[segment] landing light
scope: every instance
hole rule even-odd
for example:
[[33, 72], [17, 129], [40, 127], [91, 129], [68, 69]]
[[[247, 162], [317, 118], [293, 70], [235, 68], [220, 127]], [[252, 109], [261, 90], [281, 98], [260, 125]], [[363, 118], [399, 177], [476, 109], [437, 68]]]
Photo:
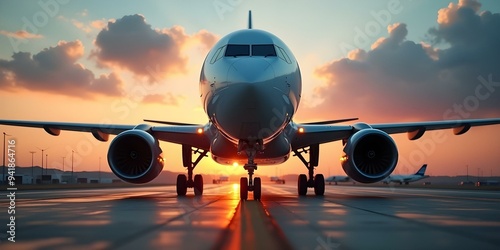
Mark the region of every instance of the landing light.
[[203, 133], [203, 129], [202, 128], [198, 128], [197, 131], [198, 134], [202, 134]]
[[301, 126], [298, 130], [299, 133], [304, 133], [304, 128], [302, 127]]

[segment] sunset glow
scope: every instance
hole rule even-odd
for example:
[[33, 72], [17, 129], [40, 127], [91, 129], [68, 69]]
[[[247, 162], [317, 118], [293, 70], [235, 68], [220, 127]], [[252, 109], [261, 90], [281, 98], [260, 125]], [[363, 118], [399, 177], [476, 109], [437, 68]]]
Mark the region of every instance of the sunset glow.
[[[233, 31], [246, 28], [248, 10], [252, 10], [254, 28], [266, 30], [277, 35], [290, 47], [300, 64], [303, 84], [301, 104], [293, 120], [298, 123], [357, 117], [360, 122], [373, 123], [500, 117], [500, 32], [500, 4], [493, 0], [405, 1], [388, 0], [366, 1], [355, 6], [345, 1], [323, 1], [290, 3], [261, 1], [221, 1], [227, 8], [222, 9], [210, 1], [181, 2], [159, 1], [124, 4], [120, 1], [52, 1], [3, 1], [0, 5], [0, 89], [0, 119], [116, 124], [143, 124], [145, 119], [201, 124], [208, 122], [199, 93], [200, 68], [208, 52], [219, 38]], [[420, 140], [409, 141], [406, 134], [393, 135], [399, 150], [399, 163], [394, 173], [413, 173], [424, 163], [430, 165], [426, 172], [431, 175], [466, 175], [466, 166], [483, 176], [500, 175], [500, 126], [473, 128], [463, 135], [455, 136], [451, 130], [426, 132]], [[63, 157], [67, 166], [74, 150], [74, 171], [97, 171], [101, 158], [104, 171], [110, 171], [105, 160], [110, 142], [98, 142], [91, 134], [62, 131], [59, 137], [51, 136], [41, 129], [0, 126], [1, 131], [16, 139], [18, 166], [31, 166], [31, 151], [35, 151], [33, 164], [41, 165], [42, 152], [37, 148], [47, 148], [49, 168], [62, 169]], [[340, 141], [321, 145], [318, 173], [344, 175], [340, 162], [343, 146]], [[246, 174], [241, 165], [220, 166], [206, 156], [196, 169], [196, 173], [224, 175]], [[164, 170], [183, 172], [181, 146], [161, 142], [165, 165]], [[294, 157], [278, 167], [281, 174], [307, 173], [299, 159]], [[260, 166], [255, 175], [275, 175], [276, 166]], [[195, 131], [201, 135], [209, 132], [199, 128]]]

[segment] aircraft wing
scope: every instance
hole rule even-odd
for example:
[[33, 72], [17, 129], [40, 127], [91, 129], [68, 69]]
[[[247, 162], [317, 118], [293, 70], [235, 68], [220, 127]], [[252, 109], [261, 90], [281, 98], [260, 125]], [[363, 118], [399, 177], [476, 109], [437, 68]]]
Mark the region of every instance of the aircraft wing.
[[[480, 119], [458, 120], [433, 121], [421, 122], [397, 123], [374, 124], [370, 125], [372, 128], [381, 130], [389, 134], [408, 133], [408, 139], [413, 140], [419, 139], [426, 131], [445, 129], [453, 129], [454, 135], [459, 135], [467, 132], [472, 126], [480, 126], [500, 124], [500, 118], [494, 118], [490, 119]], [[356, 126], [334, 125], [327, 125], [295, 124], [299, 129], [299, 131], [292, 142], [292, 149], [298, 149], [315, 144], [320, 144], [345, 139], [349, 138], [354, 133], [357, 131]]]
[[[136, 125], [101, 124], [83, 123], [50, 122], [13, 120], [0, 120], [0, 124], [14, 126], [42, 128], [48, 133], [57, 137], [60, 134], [61, 130], [83, 132], [90, 132], [97, 140], [104, 141], [108, 141], [110, 134], [115, 135], [128, 130], [134, 129]], [[198, 132], [198, 128], [203, 128], [203, 125], [178, 125], [176, 126], [153, 126], [149, 128], [155, 138], [159, 140], [180, 144], [185, 144], [202, 149], [209, 149], [209, 142], [207, 138]]]

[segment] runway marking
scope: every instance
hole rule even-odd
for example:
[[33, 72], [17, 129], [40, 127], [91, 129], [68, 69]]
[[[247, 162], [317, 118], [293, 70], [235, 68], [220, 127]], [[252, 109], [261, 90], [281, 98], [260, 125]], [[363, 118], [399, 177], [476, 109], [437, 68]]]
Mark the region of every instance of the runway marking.
[[225, 231], [220, 238], [219, 243], [215, 245], [214, 249], [291, 249], [291, 247], [279, 228], [272, 220], [269, 213], [262, 205], [259, 201], [251, 200], [246, 201], [240, 201], [233, 218]]

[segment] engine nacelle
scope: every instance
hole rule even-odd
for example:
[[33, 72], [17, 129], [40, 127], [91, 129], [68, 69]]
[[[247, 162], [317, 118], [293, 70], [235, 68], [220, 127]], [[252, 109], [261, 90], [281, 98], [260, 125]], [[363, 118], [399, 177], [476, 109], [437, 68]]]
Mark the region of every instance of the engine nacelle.
[[142, 130], [135, 129], [122, 132], [115, 137], [111, 143], [108, 152], [108, 162], [113, 173], [121, 179], [127, 182], [139, 184], [149, 182], [155, 178], [161, 173], [164, 164], [162, 156], [162, 151], [157, 140], [150, 134]]
[[344, 149], [345, 154], [341, 159], [342, 166], [346, 174], [356, 181], [363, 183], [373, 183], [382, 180], [391, 174], [397, 165], [398, 157], [398, 151], [394, 141], [388, 134], [380, 130], [370, 128], [366, 128], [359, 131], [354, 134], [348, 139]]

